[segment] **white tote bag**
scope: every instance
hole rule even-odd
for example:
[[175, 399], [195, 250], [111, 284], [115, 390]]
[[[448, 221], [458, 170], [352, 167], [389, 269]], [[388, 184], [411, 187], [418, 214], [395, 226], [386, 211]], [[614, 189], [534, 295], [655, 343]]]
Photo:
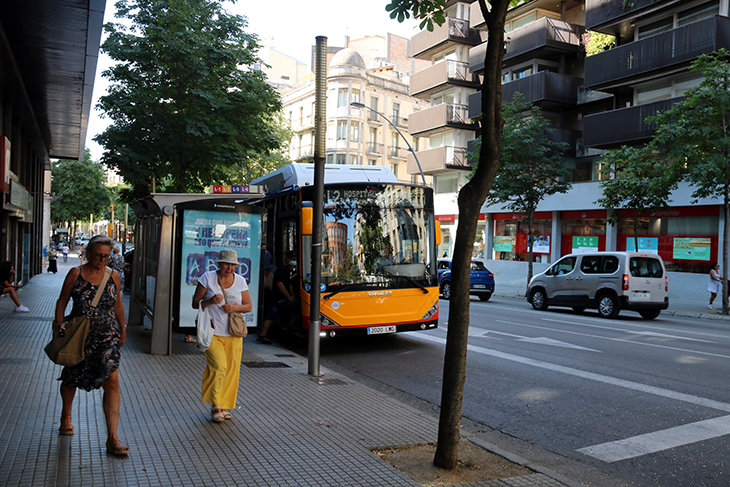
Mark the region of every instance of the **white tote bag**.
[[196, 320], [197, 334], [197, 346], [203, 351], [208, 349], [212, 341], [214, 334], [211, 317], [208, 311], [201, 306], [200, 306]]

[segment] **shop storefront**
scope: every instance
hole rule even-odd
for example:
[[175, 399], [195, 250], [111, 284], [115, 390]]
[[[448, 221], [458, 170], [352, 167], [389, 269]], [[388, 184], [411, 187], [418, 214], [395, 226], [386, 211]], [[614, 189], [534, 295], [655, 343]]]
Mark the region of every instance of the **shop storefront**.
[[606, 251], [606, 223], [605, 223], [607, 212], [604, 210], [584, 210], [582, 211], [564, 211], [560, 213], [562, 234], [561, 239], [561, 254], [579, 253], [583, 252]]
[[[492, 214], [494, 228], [493, 246], [491, 258], [495, 260], [507, 260], [528, 261], [528, 222], [515, 213]], [[552, 212], [536, 212], [533, 217], [532, 233], [534, 241], [533, 246], [533, 262], [551, 263], [551, 245], [552, 237], [551, 233], [552, 219]]]

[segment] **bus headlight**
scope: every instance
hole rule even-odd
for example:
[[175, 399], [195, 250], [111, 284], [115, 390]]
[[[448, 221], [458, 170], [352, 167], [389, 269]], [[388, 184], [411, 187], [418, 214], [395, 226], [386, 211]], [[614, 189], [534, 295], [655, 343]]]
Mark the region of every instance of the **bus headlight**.
[[336, 322], [333, 320], [320, 313], [320, 320], [321, 326], [326, 327], [339, 327], [342, 325], [340, 325]]
[[438, 303], [437, 301], [430, 309], [420, 320], [421, 321], [429, 319], [435, 314], [437, 313], [438, 309]]

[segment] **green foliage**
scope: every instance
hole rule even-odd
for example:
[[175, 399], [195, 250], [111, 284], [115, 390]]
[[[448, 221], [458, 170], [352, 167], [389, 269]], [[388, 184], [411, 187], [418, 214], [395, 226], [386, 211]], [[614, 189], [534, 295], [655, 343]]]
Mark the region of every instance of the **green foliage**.
[[386, 11], [390, 11], [390, 18], [397, 19], [399, 23], [407, 19], [412, 15], [416, 19], [422, 20], [418, 27], [421, 29], [425, 28], [429, 31], [434, 31], [434, 23], [440, 26], [444, 24], [446, 16], [445, 9], [447, 4], [446, 0], [393, 0], [386, 7]]
[[[595, 203], [608, 210], [607, 223], [614, 224], [624, 218], [623, 214], [616, 210], [625, 209], [633, 210], [633, 217], [634, 236], [637, 240], [638, 218], [652, 212], [666, 208], [670, 202], [669, 198], [670, 194], [678, 185], [678, 175], [668, 168], [665, 160], [652, 152], [650, 148], [640, 148], [623, 146], [619, 149], [606, 152], [603, 159], [603, 166], [600, 172], [608, 177], [599, 183], [603, 195]], [[637, 241], [634, 248], [639, 249]]]
[[118, 18], [128, 19], [125, 23], [110, 23], [105, 26], [107, 37], [101, 49], [118, 63], [102, 73], [110, 82], [108, 94], [100, 98], [98, 106], [114, 123], [94, 139], [106, 148], [102, 162], [117, 169], [133, 190], [123, 197], [131, 199], [148, 194], [154, 180], [157, 188], [180, 192], [196, 192], [227, 177], [225, 168], [241, 164], [253, 154], [265, 153], [278, 147], [280, 142], [270, 124], [271, 117], [281, 109], [279, 95], [267, 83], [262, 72], [249, 68], [262, 62], [254, 55], [259, 47], [257, 36], [243, 32], [247, 24], [243, 17], [228, 14], [215, 0], [119, 0], [116, 5]]
[[87, 221], [92, 213], [97, 218], [107, 210], [111, 202], [111, 195], [109, 189], [104, 185], [105, 177], [104, 170], [100, 164], [91, 160], [90, 150], [86, 149], [84, 159], [80, 161], [72, 160], [62, 160], [54, 161], [52, 165], [52, 172], [51, 191], [56, 195], [57, 199], [51, 203], [51, 221], [57, 224], [64, 222]]
[[586, 53], [586, 57], [600, 53], [613, 48], [616, 44], [616, 40], [615, 36], [594, 31], [587, 30], [582, 36], [582, 40]]
[[531, 215], [536, 209], [540, 201], [549, 195], [567, 192], [572, 185], [560, 180], [568, 175], [568, 169], [561, 163], [562, 155], [568, 144], [551, 141], [549, 137], [551, 130], [550, 123], [542, 114], [540, 108], [523, 101], [522, 93], [517, 93], [511, 102], [504, 102], [503, 107], [504, 126], [500, 142], [500, 167], [486, 201], [490, 204], [502, 204], [514, 211]]

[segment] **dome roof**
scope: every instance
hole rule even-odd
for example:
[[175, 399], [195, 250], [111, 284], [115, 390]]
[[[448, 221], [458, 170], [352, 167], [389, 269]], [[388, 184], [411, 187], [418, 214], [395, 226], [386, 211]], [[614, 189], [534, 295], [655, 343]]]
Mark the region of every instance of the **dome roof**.
[[366, 69], [364, 61], [362, 57], [358, 52], [350, 48], [346, 48], [339, 51], [334, 55], [330, 64], [330, 68], [338, 66], [355, 66], [361, 68]]

